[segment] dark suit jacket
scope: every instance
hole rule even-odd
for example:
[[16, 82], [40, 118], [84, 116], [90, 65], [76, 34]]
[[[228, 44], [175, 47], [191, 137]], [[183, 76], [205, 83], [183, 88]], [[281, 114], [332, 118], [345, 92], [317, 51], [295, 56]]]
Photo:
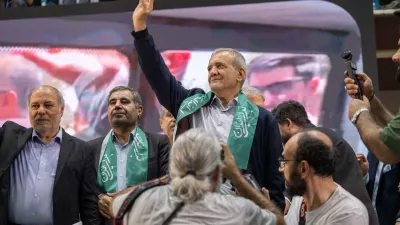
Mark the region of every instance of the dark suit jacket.
[[[96, 194], [96, 172], [93, 163], [94, 157], [93, 153], [85, 142], [69, 135], [63, 130], [62, 140], [53, 188], [53, 221], [54, 225], [70, 225], [81, 221], [86, 225], [99, 224], [100, 220], [98, 216], [98, 205], [97, 207], [98, 198]], [[28, 140], [32, 137], [33, 129], [23, 127], [13, 122], [7, 121], [0, 129], [0, 224], [8, 224], [8, 214], [10, 175], [10, 166], [19, 154]]]
[[[380, 224], [383, 225], [388, 224], [392, 225], [396, 223], [396, 218], [400, 208], [400, 195], [398, 187], [400, 180], [400, 163], [396, 164], [391, 164], [391, 169], [383, 174], [383, 170], [382, 170], [379, 182], [379, 186], [375, 204]], [[367, 158], [369, 163], [369, 181], [367, 184], [367, 190], [372, 199], [372, 197], [379, 160], [369, 151]]]
[[[260, 185], [268, 189], [272, 200], [274, 201], [283, 209], [285, 205], [283, 194], [284, 188], [284, 180], [282, 174], [278, 172], [279, 165], [278, 158], [282, 155], [283, 148], [277, 122], [273, 115], [264, 108], [259, 108], [259, 116], [254, 138], [249, 159], [248, 168], [249, 172], [253, 175]], [[176, 118], [178, 113], [179, 108], [183, 100], [190, 96], [200, 93], [204, 93], [204, 90], [197, 88], [189, 90], [185, 89], [171, 74], [164, 62], [162, 57], [155, 44], [152, 37], [146, 30], [135, 33], [133, 31], [132, 34], [135, 38], [135, 46], [138, 53], [139, 61], [141, 67], [148, 81], [155, 93], [160, 103]], [[178, 127], [177, 136], [190, 128], [189, 120], [187, 116], [179, 122]]]
[[[169, 140], [166, 135], [154, 134], [145, 133], [148, 143], [148, 163], [147, 180], [152, 180], [163, 176], [168, 173], [168, 166], [170, 146]], [[95, 156], [95, 161], [94, 159], [95, 166], [97, 171], [100, 158], [101, 150], [102, 143], [105, 137], [102, 137], [95, 139], [88, 142], [89, 146], [93, 149]], [[100, 192], [97, 194], [101, 194]]]
[[375, 225], [379, 224], [376, 214], [374, 210], [369, 196], [367, 192], [360, 168], [359, 167], [355, 153], [351, 146], [342, 138], [338, 134], [332, 130], [327, 128], [319, 127], [310, 124], [305, 128], [308, 129], [317, 130], [327, 135], [331, 140], [333, 144], [337, 151], [337, 159], [336, 163], [335, 172], [333, 176], [334, 181], [340, 185], [346, 190], [363, 202], [366, 207], [368, 211], [369, 217], [369, 225]]

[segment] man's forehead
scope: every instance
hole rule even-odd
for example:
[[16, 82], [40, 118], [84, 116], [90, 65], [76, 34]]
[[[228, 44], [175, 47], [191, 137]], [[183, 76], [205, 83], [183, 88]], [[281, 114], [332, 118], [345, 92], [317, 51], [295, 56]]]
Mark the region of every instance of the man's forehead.
[[231, 62], [233, 58], [233, 54], [231, 52], [227, 51], [222, 51], [217, 53], [211, 57], [209, 63], [212, 64], [210, 63], [223, 62]]
[[283, 155], [287, 156], [291, 156], [294, 155], [297, 148], [297, 145], [298, 135], [295, 135], [291, 137], [286, 143], [284, 147], [284, 152], [285, 154]]
[[112, 99], [132, 99], [133, 97], [131, 92], [127, 90], [122, 90], [124, 91], [117, 91], [111, 94], [110, 99], [109, 97], [110, 101]]
[[52, 90], [47, 88], [41, 88], [36, 90], [32, 93], [31, 98], [57, 98], [57, 94]]

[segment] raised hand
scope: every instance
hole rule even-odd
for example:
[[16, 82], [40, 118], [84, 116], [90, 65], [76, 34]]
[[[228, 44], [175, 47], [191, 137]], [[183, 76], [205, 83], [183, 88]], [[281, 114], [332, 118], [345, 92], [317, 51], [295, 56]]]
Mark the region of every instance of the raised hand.
[[137, 32], [146, 29], [146, 21], [148, 16], [151, 12], [153, 10], [154, 0], [139, 0], [139, 2], [133, 14], [132, 18], [135, 32]]
[[[362, 73], [357, 73], [356, 75], [360, 82], [360, 85], [362, 85], [363, 94], [369, 99], [371, 99], [373, 96], [373, 88], [372, 81], [366, 74]], [[353, 79], [349, 77], [347, 71], [345, 71], [346, 78], [344, 79], [345, 85], [346, 83], [345, 87], [349, 96], [352, 98], [355, 98], [355, 94], [357, 93], [358, 89], [358, 87]]]

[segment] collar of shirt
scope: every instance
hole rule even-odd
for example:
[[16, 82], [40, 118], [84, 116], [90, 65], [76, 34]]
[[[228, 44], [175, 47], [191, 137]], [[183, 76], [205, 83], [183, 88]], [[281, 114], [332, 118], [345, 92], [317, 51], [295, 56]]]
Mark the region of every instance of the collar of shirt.
[[[55, 137], [54, 137], [50, 143], [52, 143], [54, 141], [58, 142], [60, 145], [62, 142], [62, 128], [60, 127], [58, 132]], [[34, 141], [35, 139], [34, 140], [35, 136], [37, 140], [40, 140], [42, 142], [38, 134], [34, 128], [32, 134], [32, 139], [30, 140]]]
[[236, 97], [228, 103], [227, 108], [224, 107], [220, 99], [215, 95], [212, 100], [210, 104], [210, 105], [214, 105], [218, 106], [221, 110], [222, 112], [227, 111], [236, 106], [238, 102], [238, 97]]
[[112, 139], [114, 143], [116, 143], [122, 147], [124, 147], [129, 144], [132, 143], [133, 139], [133, 138], [135, 135], [136, 131], [136, 127], [135, 127], [130, 134], [128, 140], [128, 142], [124, 144], [121, 144], [118, 140], [118, 139], [115, 135], [113, 131], [112, 132]]

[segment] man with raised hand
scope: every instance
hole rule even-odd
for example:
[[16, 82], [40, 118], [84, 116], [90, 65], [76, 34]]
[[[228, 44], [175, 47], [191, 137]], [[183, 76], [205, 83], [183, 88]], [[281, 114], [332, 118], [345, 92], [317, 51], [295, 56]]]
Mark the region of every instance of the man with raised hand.
[[260, 185], [268, 189], [271, 197], [283, 210], [285, 201], [283, 197], [284, 183], [283, 178], [278, 171], [279, 164], [278, 159], [283, 150], [277, 123], [272, 114], [264, 108], [260, 108], [251, 103], [241, 91], [242, 86], [246, 77], [246, 63], [244, 58], [237, 50], [228, 48], [218, 49], [213, 52], [208, 67], [208, 80], [211, 92], [205, 93], [203, 89], [196, 88], [187, 90], [171, 74], [146, 27], [146, 20], [153, 8], [153, 0], [140, 0], [133, 15], [134, 32], [131, 32], [135, 39], [135, 47], [138, 53], [140, 65], [148, 81], [155, 93], [159, 101], [177, 120], [174, 138], [191, 128], [199, 128], [216, 135], [221, 143], [228, 144], [236, 160], [238, 167], [245, 173], [252, 174]]

